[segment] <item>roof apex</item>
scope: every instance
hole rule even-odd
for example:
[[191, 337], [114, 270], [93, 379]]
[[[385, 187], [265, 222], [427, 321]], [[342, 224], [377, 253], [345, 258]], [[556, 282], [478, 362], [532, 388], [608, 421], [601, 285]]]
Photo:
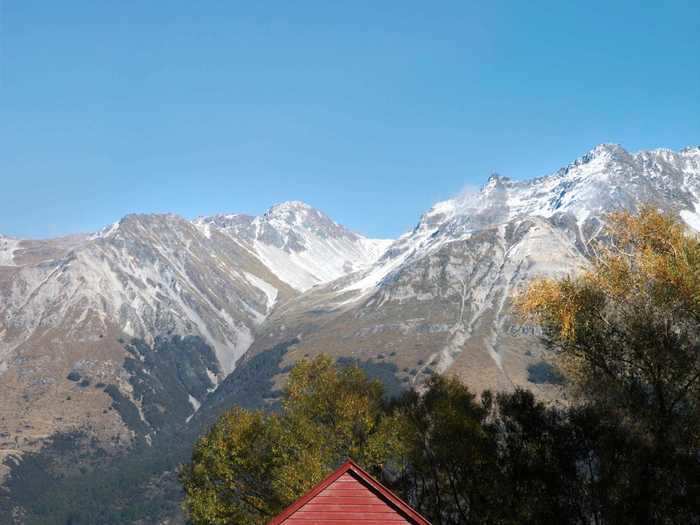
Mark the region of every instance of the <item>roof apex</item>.
[[377, 493], [379, 497], [395, 507], [416, 525], [431, 525], [429, 521], [421, 515], [405, 502], [377, 480], [351, 459], [349, 457], [344, 463], [315, 486], [288, 507], [277, 516], [270, 521], [268, 525], [279, 525], [344, 474], [351, 471], [362, 481]]

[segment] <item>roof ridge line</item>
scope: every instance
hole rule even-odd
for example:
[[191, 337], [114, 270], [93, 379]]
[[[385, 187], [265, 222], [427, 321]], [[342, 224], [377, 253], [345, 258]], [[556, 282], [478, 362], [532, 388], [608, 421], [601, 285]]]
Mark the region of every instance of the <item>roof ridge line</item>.
[[430, 522], [408, 504], [361, 467], [353, 460], [349, 458], [336, 469], [280, 513], [269, 522], [268, 525], [279, 525], [295, 513], [321, 492], [344, 474], [351, 471], [360, 478], [361, 481], [368, 485], [368, 488], [378, 493], [379, 497], [386, 500], [400, 512], [417, 525], [430, 525]]

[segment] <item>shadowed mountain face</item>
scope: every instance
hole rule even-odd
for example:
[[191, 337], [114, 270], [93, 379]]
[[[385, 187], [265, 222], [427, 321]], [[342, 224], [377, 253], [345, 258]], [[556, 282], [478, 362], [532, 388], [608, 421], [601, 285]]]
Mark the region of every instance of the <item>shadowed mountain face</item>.
[[[561, 379], [553, 369], [533, 327], [523, 326], [512, 313], [512, 297], [533, 277], [572, 274], [587, 266], [591, 241], [599, 237], [606, 212], [652, 203], [679, 216], [692, 228], [700, 231], [700, 148], [649, 151], [631, 154], [616, 145], [602, 145], [552, 175], [524, 182], [493, 175], [481, 190], [436, 204], [421, 217], [415, 229], [393, 242], [367, 239], [345, 229], [317, 210], [297, 201], [277, 205], [260, 217], [232, 214], [186, 220], [174, 215], [132, 215], [96, 234], [43, 241], [30, 241], [0, 237], [0, 454], [18, 474], [28, 467], [12, 458], [32, 458], [51, 466], [65, 487], [68, 465], [63, 436], [77, 434], [74, 443], [99, 465], [126, 452], [139, 455], [132, 465], [142, 480], [157, 476], [185, 456], [196, 434], [231, 404], [273, 408], [287, 368], [300, 358], [327, 352], [344, 362], [355, 362], [396, 390], [419, 385], [432, 372], [456, 374], [476, 390], [527, 386], [547, 398], [559, 397]], [[16, 505], [31, 505], [32, 497], [17, 500], [17, 494], [28, 494], [28, 485], [16, 484], [19, 477], [9, 478]], [[156, 446], [172, 450], [167, 459], [153, 452]]]

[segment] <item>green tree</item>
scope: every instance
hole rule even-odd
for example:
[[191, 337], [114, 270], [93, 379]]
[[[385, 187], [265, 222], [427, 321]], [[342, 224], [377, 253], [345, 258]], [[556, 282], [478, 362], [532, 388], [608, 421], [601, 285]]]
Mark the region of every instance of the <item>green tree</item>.
[[500, 393], [495, 398], [487, 391], [478, 400], [458, 379], [435, 376], [429, 380], [423, 394], [409, 393], [396, 403], [395, 412], [401, 423], [406, 466], [395, 486], [410, 502], [436, 525], [469, 524], [501, 524], [588, 523], [580, 518], [584, 511], [578, 466], [580, 458], [585, 455], [565, 414], [560, 410], [537, 401], [531, 392], [520, 390], [510, 393]]
[[301, 361], [292, 370], [283, 395], [282, 410], [276, 415], [236, 408], [225, 414], [195, 446], [192, 462], [181, 469], [181, 478], [186, 492], [185, 507], [194, 524], [264, 524], [350, 456], [375, 474], [381, 474], [385, 461], [395, 455], [393, 451], [399, 442], [395, 427], [383, 422], [382, 385], [370, 380], [356, 366], [336, 367], [330, 358], [323, 356], [310, 361]]
[[590, 499], [586, 493], [585, 477], [582, 473], [582, 466], [588, 457], [589, 447], [573, 410], [566, 410], [537, 401], [532, 392], [519, 389], [511, 393], [497, 394], [494, 413], [490, 423], [498, 446], [498, 479], [494, 491], [498, 496], [494, 523], [519, 525], [548, 523], [584, 525], [590, 523]]
[[405, 468], [395, 486], [415, 507], [435, 524], [476, 523], [488, 516], [489, 510], [496, 506], [492, 498], [496, 482], [497, 450], [495, 437], [484, 424], [490, 412], [490, 398], [485, 398], [483, 403], [477, 402], [474, 395], [457, 379], [434, 376], [427, 382], [425, 391], [421, 394], [411, 391], [398, 400], [394, 408], [395, 423], [401, 430]]

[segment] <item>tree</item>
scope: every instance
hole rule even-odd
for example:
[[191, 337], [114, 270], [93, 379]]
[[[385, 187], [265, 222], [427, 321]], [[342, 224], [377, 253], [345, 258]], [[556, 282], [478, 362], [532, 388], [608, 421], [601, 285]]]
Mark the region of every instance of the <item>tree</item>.
[[[700, 242], [696, 236], [688, 235], [681, 224], [672, 217], [646, 206], [638, 215], [619, 213], [609, 216], [606, 242], [597, 246], [598, 252], [589, 271], [578, 277], [534, 282], [519, 301], [520, 310], [542, 324], [546, 341], [558, 354], [580, 402], [589, 404], [597, 416], [598, 440], [593, 446], [597, 456], [597, 466], [592, 475], [593, 491], [598, 483], [604, 485], [607, 496], [600, 518], [613, 523], [619, 518], [636, 523], [697, 523], [700, 503], [699, 485], [700, 413]], [[608, 469], [613, 463], [621, 469], [614, 473]]]
[[491, 509], [497, 506], [492, 498], [494, 486], [497, 482], [496, 438], [484, 424], [490, 412], [490, 400], [479, 403], [467, 387], [456, 379], [433, 376], [426, 384], [426, 390], [421, 394], [411, 390], [395, 403], [394, 411], [395, 423], [401, 430], [405, 456], [403, 462], [406, 466], [396, 484], [397, 489], [421, 512], [436, 524], [469, 523], [489, 523], [486, 519]]
[[277, 448], [283, 434], [278, 416], [236, 408], [221, 417], [208, 434], [202, 437], [195, 446], [191, 463], [180, 471], [186, 495], [185, 501], [188, 513], [194, 523], [218, 524], [239, 523], [265, 523], [265, 517], [272, 516], [286, 502], [280, 494], [280, 479], [274, 474], [284, 464], [278, 456]]
[[436, 525], [469, 524], [497, 524], [586, 523], [581, 480], [577, 470], [580, 459], [585, 454], [576, 439], [574, 429], [563, 411], [537, 401], [531, 392], [520, 390], [495, 396], [486, 391], [479, 401], [458, 379], [435, 376], [428, 381], [422, 395], [412, 391], [397, 402], [394, 411], [400, 422], [404, 446], [406, 467], [395, 484], [397, 490]]
[[302, 360], [292, 370], [284, 392], [281, 413], [269, 414], [236, 408], [225, 414], [195, 446], [192, 462], [181, 469], [181, 478], [186, 492], [185, 507], [194, 524], [262, 524], [267, 522], [350, 456], [375, 474], [381, 474], [383, 465], [399, 442], [395, 427], [383, 423], [382, 385], [370, 380], [356, 366], [336, 367], [330, 358], [323, 356], [310, 361]]
[[490, 424], [498, 446], [498, 486], [494, 487], [494, 493], [499, 495], [496, 519], [492, 523], [520, 525], [548, 523], [567, 524], [589, 524], [590, 499], [585, 491], [585, 477], [581, 472], [581, 468], [588, 456], [589, 448], [585, 438], [587, 433], [575, 416], [576, 410], [567, 410], [536, 400], [532, 392], [518, 389], [513, 392], [499, 393], [496, 397], [495, 409]]

